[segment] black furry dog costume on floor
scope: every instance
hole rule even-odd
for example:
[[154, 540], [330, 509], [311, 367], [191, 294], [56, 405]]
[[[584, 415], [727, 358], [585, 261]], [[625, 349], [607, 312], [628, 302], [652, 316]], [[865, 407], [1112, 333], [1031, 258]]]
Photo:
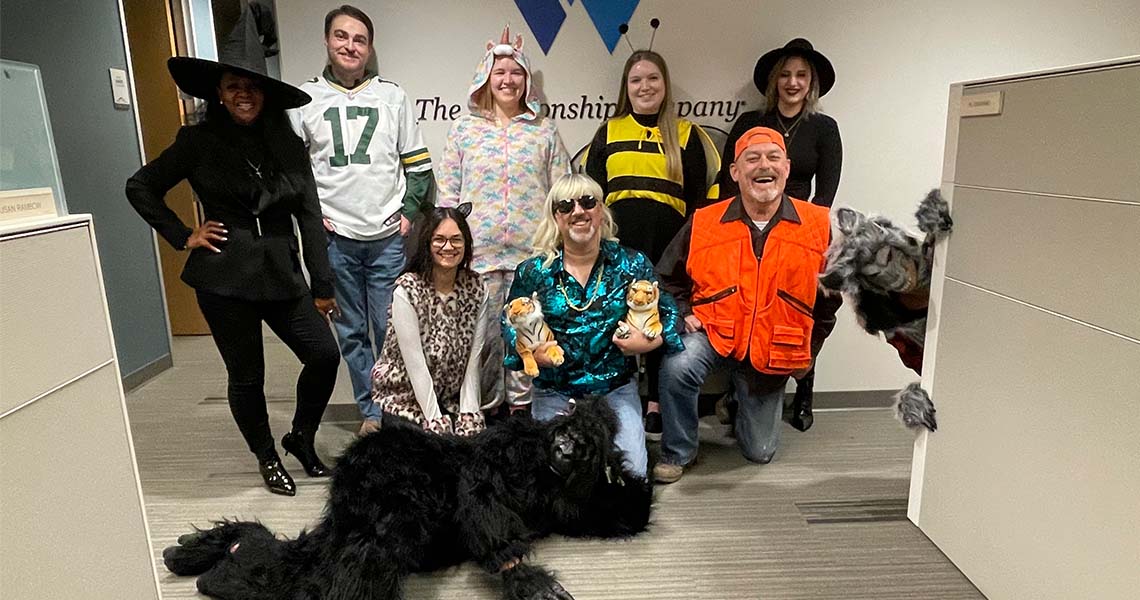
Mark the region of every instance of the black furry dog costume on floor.
[[259, 522], [218, 521], [213, 528], [184, 535], [162, 554], [168, 570], [180, 575], [198, 575], [197, 586], [204, 595], [229, 600], [385, 600], [401, 598], [401, 581], [407, 573], [429, 571], [473, 560], [489, 574], [501, 573], [503, 597], [509, 600], [573, 600], [548, 570], [521, 561], [530, 551], [532, 541], [553, 533], [578, 537], [622, 538], [647, 529], [652, 503], [652, 485], [622, 468], [622, 453], [612, 444], [618, 421], [604, 400], [588, 399], [572, 405], [571, 413], [541, 423], [528, 418], [512, 418], [471, 438], [433, 435], [396, 419], [386, 419], [383, 428], [352, 443], [338, 459], [323, 517], [316, 527], [291, 540], [280, 540]]
[[[948, 204], [936, 188], [922, 200], [915, 215], [919, 228], [925, 235], [921, 240], [882, 216], [867, 216], [851, 208], [839, 208], [832, 213], [836, 239], [828, 249], [825, 271], [820, 278], [821, 286], [842, 293], [849, 299], [860, 324], [869, 334], [880, 335], [897, 350], [902, 363], [921, 375], [934, 247], [937, 239], [950, 233], [953, 225]], [[896, 415], [909, 428], [924, 427], [932, 431], [936, 430], [935, 411], [928, 394], [917, 384], [911, 384], [896, 396]]]

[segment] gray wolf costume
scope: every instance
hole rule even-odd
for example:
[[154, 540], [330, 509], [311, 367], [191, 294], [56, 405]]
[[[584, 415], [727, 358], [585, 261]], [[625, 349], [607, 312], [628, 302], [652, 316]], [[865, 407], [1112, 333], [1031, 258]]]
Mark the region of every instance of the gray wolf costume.
[[471, 438], [430, 434], [388, 415], [381, 430], [353, 442], [337, 461], [323, 518], [311, 531], [303, 531], [294, 539], [282, 540], [258, 522], [220, 521], [213, 528], [186, 534], [162, 553], [167, 569], [179, 575], [198, 575], [197, 587], [203, 594], [226, 600], [391, 600], [401, 598], [401, 581], [408, 573], [434, 570], [472, 560], [489, 574], [500, 573], [505, 600], [573, 600], [551, 573], [540, 566], [518, 561], [530, 552], [532, 541], [553, 533], [578, 537], [625, 538], [645, 530], [651, 517], [652, 487], [645, 479], [632, 476], [622, 466], [622, 455], [613, 443], [617, 419], [604, 401], [590, 398], [573, 405], [571, 413], [543, 423], [524, 417], [512, 418]]
[[[882, 335], [897, 350], [904, 365], [921, 374], [930, 282], [933, 264], [933, 247], [938, 238], [949, 233], [953, 224], [948, 205], [936, 188], [926, 195], [915, 214], [920, 230], [926, 235], [921, 240], [882, 216], [867, 216], [850, 208], [840, 208], [832, 213], [837, 240], [828, 250], [826, 266], [820, 280], [823, 287], [849, 297], [861, 327], [874, 336]], [[936, 430], [935, 411], [928, 394], [916, 384], [912, 384], [896, 396], [896, 415], [908, 428], [925, 427], [931, 431]]]

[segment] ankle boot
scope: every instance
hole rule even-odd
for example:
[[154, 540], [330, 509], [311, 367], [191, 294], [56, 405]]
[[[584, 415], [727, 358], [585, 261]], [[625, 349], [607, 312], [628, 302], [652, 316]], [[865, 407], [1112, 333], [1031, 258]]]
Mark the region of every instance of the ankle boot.
[[293, 454], [302, 465], [307, 475], [311, 477], [326, 477], [331, 474], [331, 470], [322, 461], [315, 451], [313, 438], [315, 434], [307, 434], [297, 431], [293, 431], [283, 436], [281, 444], [285, 451], [286, 455]]
[[264, 460], [259, 460], [259, 471], [268, 489], [273, 493], [288, 496], [296, 496], [296, 485], [292, 478], [283, 466], [279, 457], [275, 453], [271, 458]]
[[790, 417], [787, 421], [792, 427], [802, 432], [806, 431], [811, 428], [814, 420], [813, 411], [814, 370], [797, 382], [796, 390], [792, 404]]

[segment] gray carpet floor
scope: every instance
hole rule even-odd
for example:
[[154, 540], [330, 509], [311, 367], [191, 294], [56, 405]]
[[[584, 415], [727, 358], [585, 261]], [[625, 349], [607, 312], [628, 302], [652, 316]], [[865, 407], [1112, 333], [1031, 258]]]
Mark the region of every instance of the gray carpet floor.
[[[777, 459], [766, 467], [746, 463], [714, 418], [702, 421], [700, 462], [676, 484], [657, 487], [652, 530], [629, 541], [586, 541], [553, 537], [538, 543], [532, 559], [556, 570], [564, 586], [579, 600], [688, 599], [975, 599], [984, 597], [905, 516], [913, 438], [883, 408], [817, 412], [815, 426], [804, 434], [785, 426]], [[191, 528], [222, 517], [258, 519], [277, 532], [291, 536], [317, 519], [325, 499], [325, 480], [308, 479], [292, 457], [285, 457], [285, 465], [297, 479], [298, 495], [291, 499], [266, 492], [225, 403], [225, 372], [210, 338], [175, 338], [175, 367], [128, 394], [127, 400], [154, 551], [164, 599], [197, 598], [193, 579], [172, 576], [161, 564], [161, 550]], [[497, 580], [466, 564], [448, 571], [409, 577], [405, 594], [408, 599], [477, 600], [498, 598]], [[293, 408], [292, 395], [299, 364], [276, 338], [266, 337], [267, 391], [271, 423], [277, 439], [287, 431]], [[317, 440], [318, 452], [330, 459], [351, 440], [357, 424], [343, 367], [337, 391]]]

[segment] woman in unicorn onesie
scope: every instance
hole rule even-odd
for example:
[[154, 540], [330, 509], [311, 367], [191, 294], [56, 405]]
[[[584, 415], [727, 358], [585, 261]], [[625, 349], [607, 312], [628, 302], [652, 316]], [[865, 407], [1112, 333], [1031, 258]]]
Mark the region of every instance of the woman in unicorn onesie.
[[487, 322], [480, 370], [485, 411], [507, 402], [513, 411], [527, 408], [530, 401], [530, 380], [523, 373], [503, 370], [504, 343], [499, 333], [499, 321], [517, 264], [533, 255], [531, 239], [547, 206], [546, 197], [552, 182], [571, 171], [570, 158], [552, 121], [540, 114], [540, 104], [527, 57], [522, 53], [522, 36], [510, 41], [509, 27], [504, 29], [499, 44], [489, 41], [468, 91], [470, 113], [458, 118], [449, 131], [443, 155], [436, 172], [438, 184], [438, 206], [472, 205], [468, 219], [474, 240], [474, 254], [471, 267], [482, 276], [488, 293], [482, 316]]

